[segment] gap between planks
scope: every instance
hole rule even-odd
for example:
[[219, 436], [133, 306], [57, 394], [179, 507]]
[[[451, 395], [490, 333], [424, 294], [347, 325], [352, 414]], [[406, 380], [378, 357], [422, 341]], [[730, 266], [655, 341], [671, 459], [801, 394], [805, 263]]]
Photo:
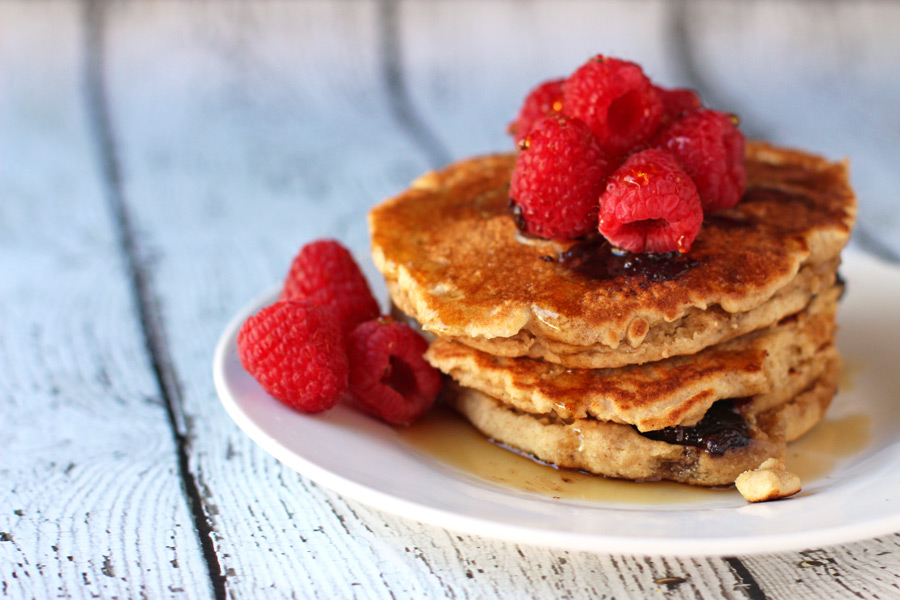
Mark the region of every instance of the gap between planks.
[[112, 214], [119, 246], [123, 254], [146, 348], [150, 358], [154, 375], [158, 383], [177, 450], [178, 471], [209, 573], [212, 590], [217, 599], [226, 599], [225, 580], [215, 550], [210, 522], [206, 516], [197, 480], [189, 467], [190, 437], [189, 427], [179, 428], [182, 394], [179, 382], [168, 353], [159, 307], [152, 290], [151, 276], [137, 246], [134, 228], [124, 200], [120, 166], [116, 150], [115, 135], [110, 116], [105, 79], [105, 26], [109, 5], [101, 0], [84, 0], [84, 30], [85, 35], [84, 64], [85, 91], [88, 119], [95, 142], [109, 209]]

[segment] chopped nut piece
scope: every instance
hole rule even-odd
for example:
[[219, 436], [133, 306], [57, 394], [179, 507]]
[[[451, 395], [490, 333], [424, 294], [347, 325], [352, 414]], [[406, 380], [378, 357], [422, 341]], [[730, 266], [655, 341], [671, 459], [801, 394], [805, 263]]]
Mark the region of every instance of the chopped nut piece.
[[770, 457], [755, 470], [745, 471], [738, 476], [735, 482], [737, 489], [748, 502], [762, 502], [787, 497], [797, 493], [802, 490], [799, 476], [791, 472], [783, 470], [784, 461]]
[[761, 464], [757, 468], [757, 470], [785, 470], [785, 465], [784, 460], [772, 457], [768, 459]]

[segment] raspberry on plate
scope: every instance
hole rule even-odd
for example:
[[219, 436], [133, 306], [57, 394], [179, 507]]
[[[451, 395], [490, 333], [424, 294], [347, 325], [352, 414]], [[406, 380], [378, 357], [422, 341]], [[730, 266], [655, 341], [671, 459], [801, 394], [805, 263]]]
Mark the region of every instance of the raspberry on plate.
[[433, 403], [441, 387], [440, 373], [424, 360], [423, 355], [428, 346], [426, 340], [407, 325], [394, 321], [388, 316], [360, 324], [348, 337], [348, 356], [351, 369], [349, 382], [352, 401], [357, 407], [391, 424], [406, 425], [418, 419]]
[[649, 140], [659, 127], [663, 110], [663, 104], [656, 89], [637, 64], [628, 61], [597, 55], [573, 73], [565, 82], [563, 106], [565, 114], [583, 120], [598, 138], [605, 149], [612, 154], [622, 154]]
[[581, 120], [560, 116], [543, 118], [521, 141], [521, 148], [510, 183], [510, 200], [520, 228], [529, 234], [546, 238], [567, 239], [577, 237], [595, 228], [598, 200], [610, 168], [605, 154], [596, 138]]
[[735, 206], [743, 196], [746, 184], [746, 171], [744, 163], [745, 147], [744, 137], [730, 116], [722, 112], [707, 109], [689, 113], [674, 121], [656, 137], [656, 146], [672, 153], [696, 184], [704, 210], [713, 211]]
[[324, 239], [309, 243], [302, 248], [293, 261], [285, 281], [279, 300], [305, 299], [319, 305], [332, 306], [343, 331], [346, 335], [359, 323], [377, 317], [381, 311], [373, 296], [366, 280], [359, 267], [348, 250], [337, 241]]
[[703, 213], [696, 187], [671, 154], [661, 150], [649, 149], [632, 155], [610, 177], [600, 201], [599, 231], [613, 246], [634, 252], [648, 252], [661, 253], [674, 251], [687, 252], [701, 228]]
[[561, 113], [563, 106], [563, 89], [564, 79], [556, 79], [542, 83], [531, 91], [526, 98], [516, 118], [508, 127], [508, 132], [517, 140], [528, 134], [536, 123], [543, 118]]
[[332, 309], [305, 301], [280, 301], [261, 310], [247, 319], [240, 328], [237, 338], [238, 355], [243, 366], [269, 394], [288, 406], [303, 412], [319, 412], [333, 407], [348, 388], [348, 363], [342, 333]]

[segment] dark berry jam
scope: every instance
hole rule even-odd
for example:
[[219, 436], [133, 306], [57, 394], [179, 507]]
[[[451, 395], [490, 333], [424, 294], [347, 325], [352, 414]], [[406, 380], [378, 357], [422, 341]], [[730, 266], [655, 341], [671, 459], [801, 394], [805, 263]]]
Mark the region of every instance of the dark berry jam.
[[679, 252], [655, 254], [632, 253], [614, 248], [608, 241], [600, 236], [578, 242], [560, 255], [558, 261], [560, 265], [569, 270], [594, 280], [605, 281], [621, 277], [641, 277], [650, 282], [672, 281], [700, 263]]
[[750, 441], [749, 428], [743, 417], [735, 408], [736, 400], [722, 400], [713, 404], [699, 423], [691, 427], [676, 426], [655, 431], [639, 432], [645, 437], [655, 440], [675, 444], [699, 447], [713, 456], [721, 456], [731, 449], [748, 446]]

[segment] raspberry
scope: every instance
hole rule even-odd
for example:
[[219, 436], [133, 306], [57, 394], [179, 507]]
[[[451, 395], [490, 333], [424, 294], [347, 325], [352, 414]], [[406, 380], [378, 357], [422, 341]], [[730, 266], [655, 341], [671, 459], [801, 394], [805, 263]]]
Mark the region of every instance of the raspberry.
[[734, 206], [741, 200], [746, 184], [746, 172], [744, 162], [744, 137], [730, 117], [724, 113], [708, 109], [686, 114], [663, 130], [656, 139], [656, 147], [667, 150], [675, 156], [696, 184], [705, 211], [713, 211]]
[[343, 345], [343, 336], [333, 311], [329, 308], [302, 301], [285, 301], [268, 306], [246, 320], [239, 330], [237, 341], [239, 357], [243, 366], [269, 394], [288, 406], [303, 412], [319, 412], [333, 407], [346, 391], [348, 384], [348, 361]]
[[562, 111], [564, 78], [545, 82], [532, 90], [526, 98], [515, 120], [508, 127], [508, 132], [518, 140], [529, 133], [537, 122], [547, 116], [558, 114]]
[[359, 323], [377, 317], [380, 312], [379, 308], [363, 275], [349, 251], [338, 242], [333, 240], [319, 240], [304, 246], [294, 259], [287, 276], [279, 300], [307, 299], [318, 305], [327, 305], [332, 307], [345, 334], [349, 333]]
[[597, 140], [583, 122], [562, 116], [543, 118], [521, 142], [521, 148], [510, 183], [510, 193], [513, 210], [522, 218], [518, 221], [526, 233], [546, 238], [567, 239], [582, 235], [595, 227], [599, 198], [605, 178], [610, 170], [606, 157]]
[[351, 367], [349, 384], [353, 400], [359, 408], [389, 423], [401, 425], [409, 424], [417, 419], [432, 405], [441, 386], [440, 373], [428, 364], [423, 357], [428, 345], [424, 338], [408, 326], [385, 317], [360, 324], [348, 337], [348, 354]]
[[637, 64], [630, 62], [598, 55], [574, 72], [565, 82], [563, 106], [565, 114], [583, 120], [598, 138], [605, 149], [612, 154], [622, 154], [648, 140], [656, 131], [660, 123], [663, 110], [663, 105], [655, 88]]
[[671, 154], [657, 149], [650, 149], [632, 155], [611, 176], [600, 201], [599, 230], [614, 246], [634, 252], [669, 252], [675, 250], [687, 252], [700, 229], [703, 219], [703, 213], [696, 187]]
[[662, 122], [665, 124], [672, 122], [686, 113], [695, 111], [702, 108], [702, 103], [699, 96], [695, 91], [684, 88], [670, 89], [662, 88], [657, 86], [656, 89], [663, 105], [663, 111]]

